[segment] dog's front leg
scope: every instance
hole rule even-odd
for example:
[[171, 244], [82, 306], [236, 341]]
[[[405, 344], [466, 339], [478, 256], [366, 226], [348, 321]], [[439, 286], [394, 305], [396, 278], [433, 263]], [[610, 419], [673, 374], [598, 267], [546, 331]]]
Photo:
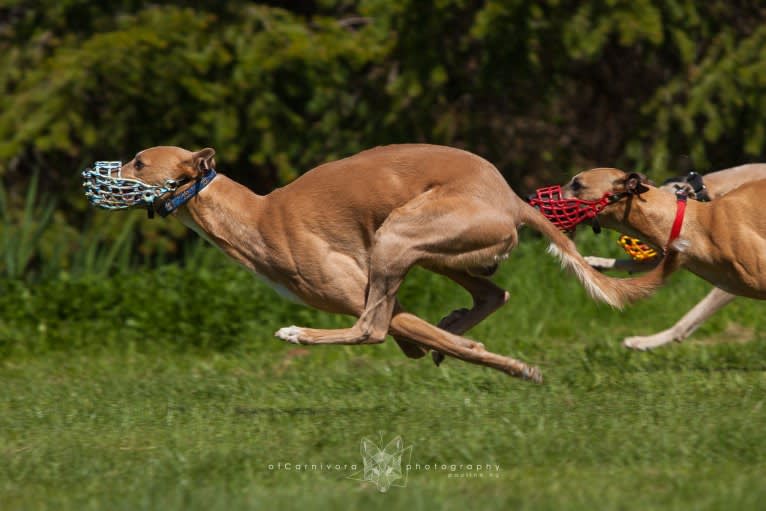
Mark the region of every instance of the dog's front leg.
[[379, 228], [370, 251], [369, 264], [368, 290], [365, 303], [357, 321], [352, 328], [327, 330], [306, 328], [293, 326], [280, 329], [275, 336], [287, 341], [298, 344], [371, 344], [383, 342], [388, 333], [391, 317], [396, 305], [396, 294], [408, 270], [417, 260], [418, 255], [411, 242], [402, 232], [409, 226], [410, 220], [403, 211], [391, 215], [384, 225]]
[[585, 256], [584, 258], [589, 265], [598, 270], [603, 271], [611, 270], [624, 271], [631, 273], [636, 273], [649, 271], [657, 265], [661, 259], [660, 257], [642, 261], [638, 261], [631, 259], [622, 259], [604, 258], [596, 256]]
[[686, 314], [672, 327], [666, 330], [650, 336], [635, 336], [624, 339], [623, 345], [628, 348], [639, 350], [649, 350], [675, 341], [679, 342], [691, 335], [700, 325], [716, 312], [734, 300], [736, 296], [715, 287], [709, 294]]

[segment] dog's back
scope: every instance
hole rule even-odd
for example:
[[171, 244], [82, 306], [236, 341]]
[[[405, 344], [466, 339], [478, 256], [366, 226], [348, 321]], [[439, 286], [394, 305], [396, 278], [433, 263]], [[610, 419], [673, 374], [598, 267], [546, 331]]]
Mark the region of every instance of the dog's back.
[[[288, 185], [278, 189], [266, 196], [272, 215], [293, 217], [291, 225], [305, 225], [309, 231], [332, 231], [327, 238], [338, 236], [346, 238], [342, 233], [364, 232], [371, 236], [388, 217], [391, 212], [427, 192], [443, 196], [476, 197], [501, 209], [515, 206], [517, 197], [494, 165], [472, 153], [451, 147], [422, 144], [399, 144], [374, 148], [343, 159], [323, 164], [307, 172]], [[359, 231], [360, 224], [366, 228]]]
[[759, 180], [766, 179], [766, 164], [756, 163], [742, 165], [706, 174], [702, 177], [712, 199], [722, 196], [746, 183]]

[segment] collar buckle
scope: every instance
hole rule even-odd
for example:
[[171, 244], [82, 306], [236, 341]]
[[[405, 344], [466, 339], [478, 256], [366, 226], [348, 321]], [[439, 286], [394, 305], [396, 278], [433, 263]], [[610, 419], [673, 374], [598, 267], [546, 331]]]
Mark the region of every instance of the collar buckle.
[[174, 182], [176, 188], [172, 190], [171, 196], [167, 198], [157, 200], [149, 206], [152, 210], [164, 218], [174, 211], [188, 202], [197, 195], [218, 175], [214, 169], [210, 169], [206, 174], [194, 180], [193, 185], [175, 194], [179, 187], [191, 181], [188, 177], [183, 180], [168, 180]]

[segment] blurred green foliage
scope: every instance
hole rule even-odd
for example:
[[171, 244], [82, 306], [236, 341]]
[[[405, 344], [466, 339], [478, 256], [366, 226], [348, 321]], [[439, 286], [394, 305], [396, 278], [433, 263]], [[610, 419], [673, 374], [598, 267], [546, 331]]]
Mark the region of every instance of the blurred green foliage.
[[[755, 1], [629, 0], [488, 0], [477, 2], [462, 0], [306, 0], [287, 2], [149, 2], [137, 0], [104, 3], [81, 0], [9, 0], [0, 7], [0, 170], [8, 191], [8, 207], [22, 208], [30, 176], [37, 171], [43, 191], [55, 192], [59, 200], [54, 220], [60, 230], [81, 229], [90, 215], [79, 188], [79, 170], [96, 159], [128, 159], [138, 150], [159, 144], [217, 148], [219, 169], [263, 194], [314, 166], [380, 144], [417, 141], [462, 146], [493, 161], [521, 193], [542, 182], [559, 181], [571, 171], [598, 164], [643, 169], [657, 179], [686, 170], [680, 160], [703, 172], [764, 158], [766, 135], [761, 117], [766, 66], [766, 9]], [[180, 250], [177, 240], [185, 231], [176, 223], [139, 221], [139, 249], [143, 255]]]

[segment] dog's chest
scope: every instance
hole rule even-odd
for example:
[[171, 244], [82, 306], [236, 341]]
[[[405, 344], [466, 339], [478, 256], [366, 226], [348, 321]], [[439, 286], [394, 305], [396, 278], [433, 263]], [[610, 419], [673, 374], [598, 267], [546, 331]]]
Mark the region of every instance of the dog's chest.
[[294, 293], [285, 286], [279, 283], [275, 282], [260, 274], [257, 271], [250, 269], [252, 274], [259, 280], [267, 285], [282, 297], [296, 304], [305, 305], [305, 303]]
[[212, 245], [222, 250], [234, 260], [241, 264], [251, 272], [256, 278], [270, 287], [278, 294], [284, 298], [294, 303], [305, 305], [305, 302], [294, 293], [282, 284], [273, 281], [268, 278], [254, 269], [251, 264], [247, 264], [238, 258], [233, 256], [216, 243], [207, 232], [203, 229], [187, 214], [179, 214], [179, 219], [188, 227], [197, 233], [201, 237]]

